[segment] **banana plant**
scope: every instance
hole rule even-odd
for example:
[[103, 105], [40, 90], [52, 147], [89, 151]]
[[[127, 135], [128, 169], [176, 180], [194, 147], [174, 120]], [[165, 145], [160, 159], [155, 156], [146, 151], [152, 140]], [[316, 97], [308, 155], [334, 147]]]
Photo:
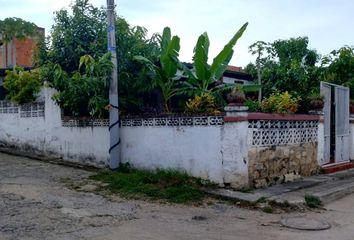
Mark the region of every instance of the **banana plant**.
[[199, 95], [206, 92], [212, 92], [218, 89], [220, 89], [216, 83], [223, 75], [226, 70], [229, 63], [232, 57], [234, 52], [233, 48], [246, 29], [249, 23], [245, 23], [236, 33], [229, 42], [225, 45], [223, 49], [213, 60], [212, 64], [208, 66], [208, 55], [210, 42], [208, 36], [206, 32], [201, 35], [200, 36], [194, 49], [193, 64], [193, 69], [191, 70], [186, 67], [183, 67], [184, 73], [187, 77], [188, 93], [195, 95]]
[[181, 93], [182, 89], [179, 86], [182, 75], [178, 71], [182, 65], [178, 59], [180, 47], [180, 38], [177, 36], [173, 36], [171, 39], [171, 31], [169, 27], [163, 29], [163, 34], [160, 40], [160, 48], [159, 61], [156, 63], [151, 62], [150, 60], [142, 56], [135, 56], [134, 59], [142, 63], [149, 69], [152, 74], [153, 83], [154, 87], [156, 87], [160, 89], [163, 96], [165, 112], [170, 112], [169, 102], [172, 97]]

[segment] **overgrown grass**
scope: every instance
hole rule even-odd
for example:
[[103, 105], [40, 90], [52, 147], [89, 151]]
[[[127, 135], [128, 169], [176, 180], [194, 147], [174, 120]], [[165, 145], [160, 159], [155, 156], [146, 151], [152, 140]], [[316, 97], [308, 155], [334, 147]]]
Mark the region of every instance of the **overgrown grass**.
[[200, 203], [205, 194], [201, 191], [201, 187], [212, 186], [209, 182], [196, 178], [191, 177], [186, 174], [172, 170], [159, 170], [152, 172], [132, 169], [127, 165], [121, 165], [117, 172], [103, 171], [95, 175], [90, 177], [91, 179], [103, 182], [108, 184], [107, 189], [114, 193], [118, 193], [124, 197], [140, 198], [141, 197], [148, 197], [152, 199], [162, 199], [176, 203]]
[[305, 195], [305, 203], [308, 207], [313, 208], [317, 208], [321, 206], [322, 206], [322, 202], [321, 201], [318, 197], [311, 195]]

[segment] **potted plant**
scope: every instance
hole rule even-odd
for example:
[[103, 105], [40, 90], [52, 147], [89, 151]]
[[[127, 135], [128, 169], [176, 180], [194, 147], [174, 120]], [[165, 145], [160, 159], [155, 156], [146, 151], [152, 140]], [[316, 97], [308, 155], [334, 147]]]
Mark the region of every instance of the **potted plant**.
[[227, 96], [228, 103], [231, 105], [239, 106], [243, 106], [245, 101], [246, 101], [246, 97], [244, 91], [243, 91], [241, 86], [240, 85], [236, 85], [232, 90]]
[[322, 111], [324, 106], [324, 96], [319, 93], [313, 93], [308, 97], [310, 108], [310, 110], [315, 111]]

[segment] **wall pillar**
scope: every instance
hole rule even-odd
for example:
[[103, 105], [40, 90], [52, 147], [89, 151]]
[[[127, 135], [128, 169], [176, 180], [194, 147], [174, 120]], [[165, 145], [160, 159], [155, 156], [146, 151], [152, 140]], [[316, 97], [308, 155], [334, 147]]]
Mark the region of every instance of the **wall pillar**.
[[221, 133], [222, 148], [221, 150], [223, 157], [223, 176], [225, 185], [229, 185], [234, 188], [239, 188], [249, 186], [248, 167], [248, 111], [248, 107], [242, 106], [229, 106], [231, 105], [225, 107], [226, 116], [224, 118], [225, 123]]

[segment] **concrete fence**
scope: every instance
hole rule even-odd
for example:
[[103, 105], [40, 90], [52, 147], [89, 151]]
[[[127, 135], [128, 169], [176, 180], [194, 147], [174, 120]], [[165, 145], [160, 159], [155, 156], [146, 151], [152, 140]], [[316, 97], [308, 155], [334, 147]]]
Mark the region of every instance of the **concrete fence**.
[[[186, 172], [190, 175], [207, 179], [222, 185], [235, 187], [250, 186], [261, 187], [286, 181], [291, 181], [301, 176], [306, 176], [318, 172], [323, 154], [323, 125], [320, 115], [285, 115], [250, 113], [242, 111], [230, 112], [225, 116], [210, 116], [154, 118], [121, 119], [121, 162], [129, 162], [133, 167], [150, 170], [159, 169], [174, 169]], [[0, 145], [12, 149], [25, 151], [35, 154], [98, 167], [107, 167], [109, 162], [109, 133], [107, 120], [80, 120], [62, 117], [60, 108], [52, 101], [53, 90], [47, 88], [42, 90], [41, 96], [38, 103], [22, 106], [8, 103], [0, 102]]]

